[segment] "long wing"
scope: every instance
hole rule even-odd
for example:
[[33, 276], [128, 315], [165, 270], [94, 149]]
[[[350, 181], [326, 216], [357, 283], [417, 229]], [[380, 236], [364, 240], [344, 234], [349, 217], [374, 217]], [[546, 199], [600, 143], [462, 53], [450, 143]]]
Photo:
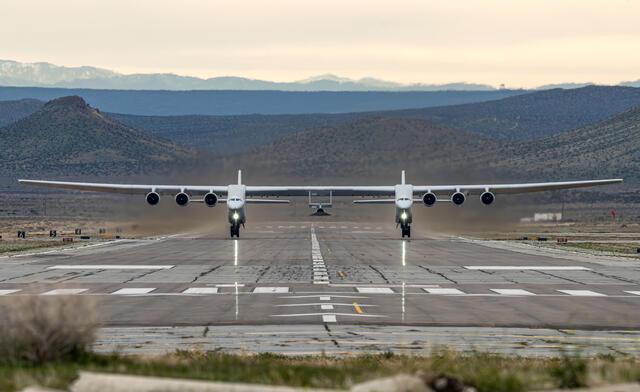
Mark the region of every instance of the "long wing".
[[182, 191], [190, 193], [201, 193], [203, 194], [208, 192], [227, 193], [227, 186], [192, 186], [170, 185], [153, 185], [121, 184], [91, 183], [69, 182], [52, 181], [22, 180], [18, 180], [22, 184], [42, 186], [64, 189], [75, 190], [101, 192], [110, 193], [133, 194], [146, 194], [152, 191], [158, 192], [160, 194], [174, 194]]
[[514, 194], [535, 192], [579, 188], [588, 187], [621, 183], [624, 179], [606, 179], [604, 180], [574, 181], [560, 182], [533, 183], [515, 184], [499, 184], [477, 185], [460, 185], [426, 186], [414, 186], [413, 190], [418, 193], [427, 192], [454, 192], [458, 191], [471, 194], [479, 194], [488, 191], [497, 194]]
[[307, 196], [311, 193], [319, 193], [328, 195], [330, 193], [334, 196], [389, 196], [394, 195], [395, 190], [395, 186], [246, 186], [246, 194], [253, 196]]

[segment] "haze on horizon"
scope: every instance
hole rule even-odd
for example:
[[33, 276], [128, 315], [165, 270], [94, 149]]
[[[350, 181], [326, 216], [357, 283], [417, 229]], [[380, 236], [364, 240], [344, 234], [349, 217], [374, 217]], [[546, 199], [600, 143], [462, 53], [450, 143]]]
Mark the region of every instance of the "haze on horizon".
[[512, 87], [534, 87], [548, 83], [589, 82], [608, 84], [640, 79], [640, 25], [637, 21], [640, 3], [628, 0], [569, 0], [560, 2], [552, 0], [488, 0], [484, 1], [458, 0], [447, 1], [401, 0], [394, 2], [357, 0], [347, 1], [302, 2], [295, 0], [241, 0], [232, 2], [197, 0], [186, 0], [179, 3], [162, 0], [148, 0], [99, 2], [74, 0], [5, 0], [2, 6], [3, 22], [0, 26], [2, 41], [2, 58], [26, 62], [43, 61], [66, 66], [90, 65], [125, 73], [173, 73], [204, 78], [229, 75], [276, 81], [291, 81], [328, 73], [356, 79], [371, 77], [403, 83], [439, 84], [460, 81]]

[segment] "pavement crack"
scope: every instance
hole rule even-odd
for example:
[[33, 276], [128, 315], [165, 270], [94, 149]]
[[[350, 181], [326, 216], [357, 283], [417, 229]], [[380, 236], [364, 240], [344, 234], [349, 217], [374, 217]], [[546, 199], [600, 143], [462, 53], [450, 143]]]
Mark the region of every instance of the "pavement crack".
[[192, 280], [191, 283], [193, 283], [197, 281], [198, 279], [203, 277], [214, 271], [219, 268], [220, 268], [221, 265], [219, 265], [201, 273]]
[[444, 273], [434, 271], [427, 267], [423, 266], [418, 266], [423, 269], [432, 274], [438, 275], [445, 279], [446, 280], [454, 284], [458, 284], [458, 282], [454, 280], [449, 278], [443, 274]]
[[535, 271], [537, 272], [544, 275], [550, 276], [554, 278], [562, 279], [570, 282], [582, 285], [586, 284], [585, 283], [575, 280], [560, 276], [556, 275], [546, 272], [539, 270]]
[[380, 276], [385, 282], [386, 283], [390, 283], [389, 281], [382, 272], [373, 266], [371, 265], [369, 265], [370, 268], [380, 275]]
[[122, 284], [131, 282], [138, 279], [142, 278], [153, 273], [157, 272], [157, 270], [151, 270], [138, 275], [137, 275], [129, 279], [122, 282]]
[[268, 266], [263, 270], [262, 270], [256, 278], [256, 281], [254, 282], [258, 283], [260, 280], [267, 272], [270, 268], [270, 266]]

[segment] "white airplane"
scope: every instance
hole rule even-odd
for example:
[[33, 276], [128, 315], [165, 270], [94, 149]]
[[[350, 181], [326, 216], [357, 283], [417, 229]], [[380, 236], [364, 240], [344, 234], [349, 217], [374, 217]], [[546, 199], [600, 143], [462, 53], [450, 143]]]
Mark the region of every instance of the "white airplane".
[[[24, 180], [18, 180], [22, 184], [43, 186], [66, 189], [113, 193], [146, 195], [145, 200], [152, 207], [160, 202], [161, 195], [173, 195], [177, 205], [186, 206], [191, 202], [203, 203], [210, 208], [220, 203], [226, 203], [231, 237], [239, 237], [241, 225], [244, 226], [246, 219], [245, 205], [255, 203], [290, 203], [286, 200], [257, 198], [246, 197], [306, 196], [313, 192], [329, 193], [335, 196], [355, 196], [394, 197], [353, 201], [359, 204], [396, 204], [395, 222], [402, 229], [402, 237], [411, 237], [410, 226], [412, 222], [411, 208], [414, 202], [420, 202], [430, 208], [438, 202], [450, 202], [457, 206], [461, 206], [469, 195], [478, 194], [483, 205], [492, 205], [497, 194], [514, 194], [595, 186], [621, 183], [623, 179], [514, 184], [470, 185], [413, 185], [405, 183], [405, 174], [403, 170], [400, 184], [387, 186], [249, 186], [242, 184], [241, 171], [238, 171], [238, 183], [224, 186], [158, 185], [114, 184]], [[202, 199], [192, 199], [191, 195], [199, 195]], [[218, 197], [226, 194], [226, 199]], [[421, 198], [414, 198], [417, 193]]]

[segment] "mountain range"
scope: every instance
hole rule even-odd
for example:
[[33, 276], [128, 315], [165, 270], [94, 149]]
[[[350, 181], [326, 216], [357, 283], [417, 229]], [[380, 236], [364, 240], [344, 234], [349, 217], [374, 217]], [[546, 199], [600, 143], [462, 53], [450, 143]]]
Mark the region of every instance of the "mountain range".
[[232, 76], [215, 77], [206, 79], [167, 73], [139, 74], [124, 74], [100, 68], [87, 66], [75, 67], [64, 67], [44, 62], [26, 63], [8, 60], [0, 60], [0, 85], [11, 86], [25, 86], [106, 89], [178, 90], [270, 90], [293, 91], [440, 91], [444, 90], [483, 91], [495, 90], [493, 86], [471, 83], [422, 84], [418, 83], [409, 85], [372, 78], [364, 78], [357, 80], [327, 74], [291, 82], [276, 82]]

